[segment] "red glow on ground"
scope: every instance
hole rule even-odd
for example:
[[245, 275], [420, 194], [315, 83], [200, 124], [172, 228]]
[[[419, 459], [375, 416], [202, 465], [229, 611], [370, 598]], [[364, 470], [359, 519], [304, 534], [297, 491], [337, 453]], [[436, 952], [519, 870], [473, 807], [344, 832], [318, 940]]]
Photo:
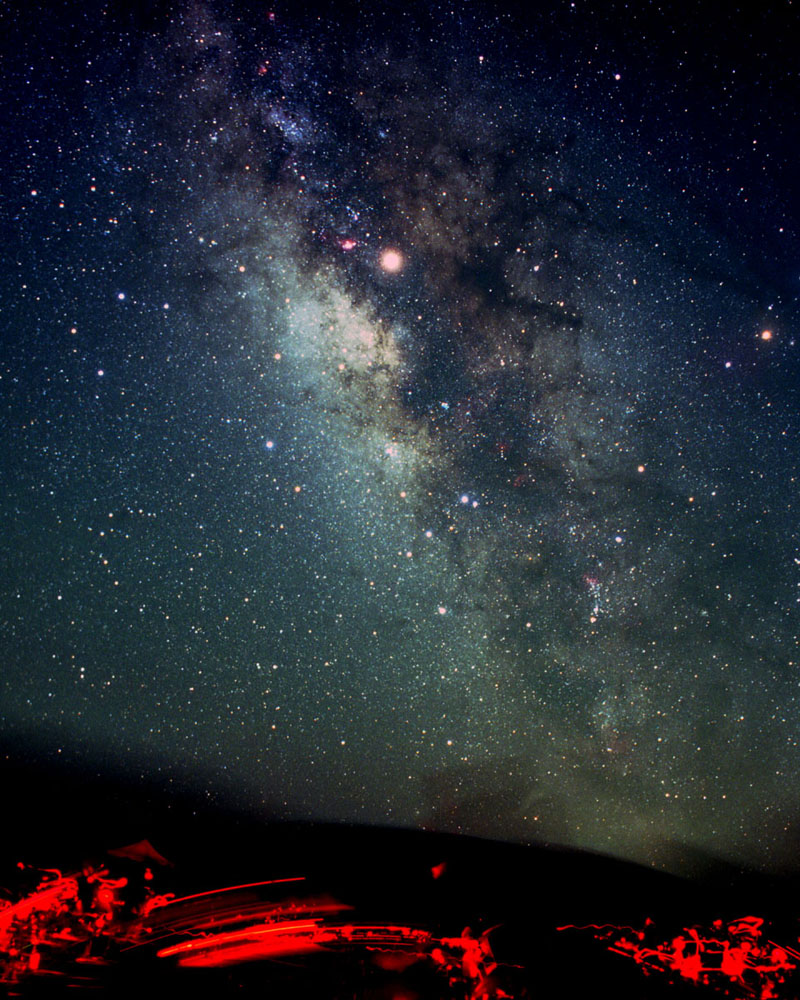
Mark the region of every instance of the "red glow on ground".
[[800, 953], [769, 940], [762, 941], [763, 918], [747, 916], [728, 923], [718, 920], [706, 931], [698, 927], [685, 928], [671, 940], [649, 943], [654, 925], [649, 921], [642, 930], [611, 925], [564, 926], [557, 930], [591, 930], [596, 939], [604, 941], [609, 952], [632, 958], [646, 973], [659, 972], [685, 979], [699, 985], [714, 986], [733, 996], [754, 997], [764, 1000], [778, 996], [777, 987], [785, 982], [786, 976], [797, 968], [797, 962], [789, 962], [789, 956], [800, 960]]
[[276, 957], [314, 950], [318, 945], [316, 938], [320, 929], [318, 920], [303, 921], [288, 921], [266, 926], [247, 927], [240, 930], [192, 939], [157, 951], [159, 957], [177, 957], [180, 965], [189, 967], [217, 967], [271, 957]]
[[[476, 932], [467, 927], [449, 937], [423, 927], [355, 921], [355, 909], [325, 894], [296, 896], [302, 877], [242, 883], [175, 898], [171, 893], [156, 894], [151, 887], [153, 872], [124, 851], [125, 875], [97, 865], [72, 874], [20, 866], [17, 877], [35, 888], [0, 906], [0, 982], [17, 992], [27, 980], [58, 976], [69, 986], [85, 982], [92, 969], [117, 961], [122, 953], [141, 949], [176, 970], [227, 968], [258, 961], [311, 967], [320, 955], [332, 956], [330, 969], [344, 967], [403, 975], [415, 965], [417, 974], [433, 977], [442, 987], [435, 995], [452, 1000], [483, 1000], [527, 996], [527, 992], [505, 992], [502, 984], [514, 966], [497, 961], [489, 938], [497, 928]], [[737, 919], [659, 930], [651, 919], [640, 928], [613, 924], [565, 925], [552, 930], [588, 932], [608, 954], [632, 960], [645, 976], [658, 975], [668, 988], [688, 983], [740, 1000], [792, 1000], [800, 995], [792, 980], [800, 964], [800, 950], [771, 939], [765, 918], [749, 915]], [[438, 879], [446, 871], [446, 861], [420, 872]], [[585, 961], [586, 950], [575, 950], [575, 961]], [[132, 851], [150, 861], [151, 851]]]
[[[479, 1000], [512, 996], [496, 986], [497, 965], [486, 932], [477, 936], [467, 927], [456, 937], [437, 937], [427, 929], [394, 924], [342, 923], [342, 913], [353, 909], [329, 896], [285, 897], [285, 888], [305, 881], [300, 877], [252, 882], [176, 897], [171, 893], [154, 893], [151, 887], [154, 873], [141, 862], [140, 877], [135, 878], [135, 901], [125, 897], [134, 889], [128, 876], [114, 878], [104, 866], [65, 876], [57, 870], [39, 871], [38, 888], [0, 910], [0, 984], [19, 984], [33, 976], [76, 977], [66, 985], [86, 983], [87, 970], [115, 962], [107, 956], [144, 948], [181, 968], [211, 969], [267, 960], [302, 962], [302, 956], [320, 952], [354, 955], [364, 968], [373, 966], [399, 974], [420, 962], [431, 976], [444, 979], [453, 998]], [[445, 871], [444, 862], [430, 870], [435, 877]], [[154, 852], [133, 850], [150, 860]], [[126, 848], [121, 854], [127, 862], [133, 860]]]
[[206, 898], [217, 894], [271, 885], [277, 885], [294, 882], [300, 882], [305, 880], [303, 876], [275, 880], [271, 880], [255, 882], [209, 890], [199, 893], [171, 899], [169, 903], [180, 903], [192, 900]]

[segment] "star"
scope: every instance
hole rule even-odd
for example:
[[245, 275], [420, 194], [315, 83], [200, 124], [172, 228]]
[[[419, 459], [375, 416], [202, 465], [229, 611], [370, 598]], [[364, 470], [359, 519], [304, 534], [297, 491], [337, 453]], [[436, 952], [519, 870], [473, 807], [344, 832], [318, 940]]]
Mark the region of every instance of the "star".
[[393, 274], [399, 273], [405, 265], [405, 261], [403, 255], [399, 250], [389, 247], [380, 252], [379, 261], [380, 266], [386, 273]]

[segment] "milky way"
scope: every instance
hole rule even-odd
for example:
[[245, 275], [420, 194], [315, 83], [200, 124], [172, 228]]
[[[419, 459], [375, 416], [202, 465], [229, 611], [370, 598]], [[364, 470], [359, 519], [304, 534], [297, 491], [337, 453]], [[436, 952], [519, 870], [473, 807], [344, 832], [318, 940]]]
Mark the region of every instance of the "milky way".
[[[9, 739], [46, 759], [120, 769], [269, 815], [392, 824], [573, 845], [681, 869], [690, 849], [763, 864], [785, 863], [796, 837], [798, 754], [797, 306], [786, 269], [798, 237], [775, 140], [762, 217], [735, 191], [743, 167], [728, 145], [709, 153], [696, 124], [674, 124], [691, 84], [662, 91], [629, 61], [561, 37], [575, 4], [553, 10], [543, 37], [492, 8], [457, 15], [431, 7], [294, 14], [188, 4], [136, 24], [62, 23], [64, 36], [89, 39], [62, 86], [50, 70], [26, 85], [37, 33], [16, 58], [3, 228], [9, 248], [2, 274], [7, 347], [2, 364], [4, 446], [3, 724]], [[757, 97], [741, 132], [767, 112]]]

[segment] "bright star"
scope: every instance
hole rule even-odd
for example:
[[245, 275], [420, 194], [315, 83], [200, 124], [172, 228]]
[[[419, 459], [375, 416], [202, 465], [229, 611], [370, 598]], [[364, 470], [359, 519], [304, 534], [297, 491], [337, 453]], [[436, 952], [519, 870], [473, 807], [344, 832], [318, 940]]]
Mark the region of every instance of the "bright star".
[[391, 248], [387, 248], [381, 252], [379, 260], [381, 268], [388, 273], [398, 273], [403, 267], [405, 262], [403, 256], [398, 250]]

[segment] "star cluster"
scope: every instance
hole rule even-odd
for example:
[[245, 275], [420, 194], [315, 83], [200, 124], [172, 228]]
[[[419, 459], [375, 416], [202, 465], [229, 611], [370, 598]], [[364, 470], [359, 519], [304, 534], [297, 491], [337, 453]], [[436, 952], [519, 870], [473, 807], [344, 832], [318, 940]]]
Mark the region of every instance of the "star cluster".
[[[785, 863], [797, 836], [799, 600], [796, 213], [787, 184], [789, 110], [767, 131], [767, 107], [789, 87], [774, 41], [772, 73], [738, 57], [735, 11], [709, 66], [688, 42], [676, 55], [657, 29], [664, 19], [684, 38], [679, 12], [658, 6], [645, 25], [559, 3], [523, 22], [494, 5], [459, 13], [432, 5], [308, 12], [195, 3], [127, 19], [61, 12], [51, 26], [76, 58], [68, 67], [41, 66], [41, 27], [15, 22], [9, 109], [2, 279], [6, 346], [0, 368], [5, 481], [2, 609], [4, 733], [27, 753], [135, 773], [271, 815], [431, 827], [512, 840], [548, 840], [680, 869], [688, 848], [761, 864]], [[741, 80], [774, 88], [742, 108]], [[733, 108], [741, 115], [735, 138], [722, 129]]]

